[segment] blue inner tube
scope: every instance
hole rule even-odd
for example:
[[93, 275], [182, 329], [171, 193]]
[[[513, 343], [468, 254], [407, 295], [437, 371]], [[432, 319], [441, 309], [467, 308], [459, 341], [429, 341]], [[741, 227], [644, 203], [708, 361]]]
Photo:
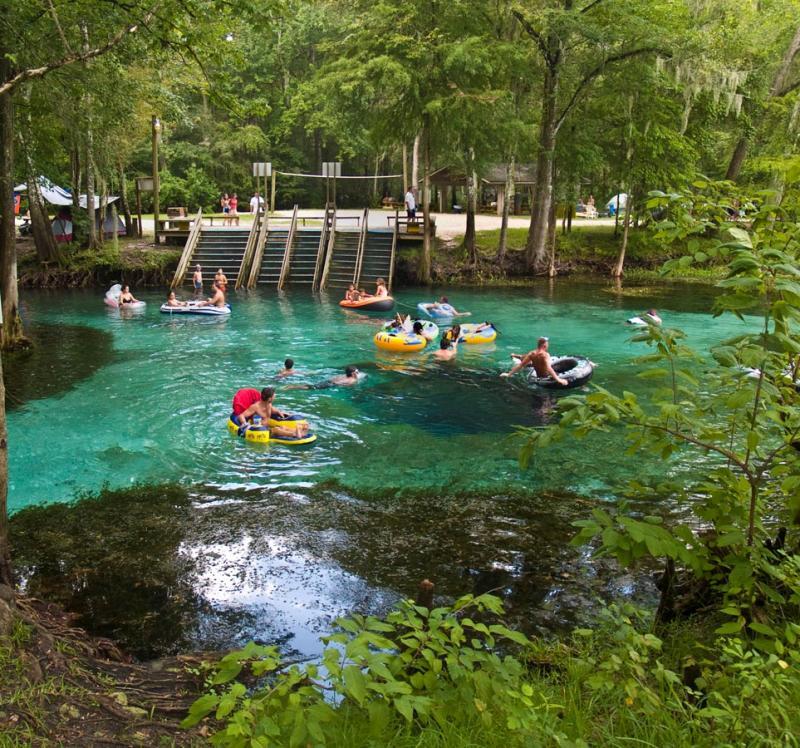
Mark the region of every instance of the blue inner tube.
[[425, 303], [419, 303], [417, 307], [419, 311], [433, 318], [445, 318], [455, 316], [456, 311], [454, 307], [447, 303], [439, 303], [435, 308]]
[[529, 378], [531, 383], [540, 387], [556, 389], [570, 389], [582, 386], [590, 380], [593, 374], [593, 364], [586, 357], [559, 356], [550, 358], [552, 367], [563, 379], [567, 380], [567, 385], [561, 385], [550, 377], [539, 377], [533, 369]]

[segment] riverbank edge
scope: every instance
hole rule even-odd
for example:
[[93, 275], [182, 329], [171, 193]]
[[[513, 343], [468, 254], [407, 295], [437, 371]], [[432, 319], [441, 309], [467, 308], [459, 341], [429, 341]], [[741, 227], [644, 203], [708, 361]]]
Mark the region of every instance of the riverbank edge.
[[4, 745], [115, 745], [130, 746], [155, 745], [192, 746], [205, 744], [203, 728], [187, 730], [180, 725], [190, 706], [203, 690], [203, 675], [208, 663], [219, 659], [217, 654], [180, 655], [138, 664], [111, 640], [89, 635], [85, 630], [73, 627], [74, 617], [58, 606], [16, 593], [6, 585], [0, 585], [0, 742]]
[[[57, 289], [84, 288], [106, 288], [113, 283], [125, 283], [134, 287], [165, 287], [171, 283], [182, 252], [182, 247], [156, 246], [141, 239], [107, 244], [98, 251], [79, 250], [68, 255], [60, 265], [39, 263], [31, 242], [18, 242], [20, 288]], [[546, 273], [532, 273], [526, 266], [524, 252], [526, 229], [510, 229], [506, 256], [501, 261], [496, 256], [499, 231], [480, 231], [476, 236], [477, 262], [471, 262], [463, 246], [463, 237], [439, 240], [433, 255], [430, 284], [470, 287], [504, 286], [529, 287], [541, 282]], [[613, 281], [611, 271], [616, 259], [618, 239], [607, 227], [599, 227], [605, 230], [581, 230], [559, 236], [555, 262], [556, 278], [603, 280]], [[634, 283], [664, 280], [661, 268], [666, 260], [686, 253], [686, 246], [654, 247], [648, 234], [639, 231], [631, 240], [622, 282]], [[418, 273], [421, 246], [404, 247], [398, 252], [395, 278], [399, 286], [420, 284]], [[670, 281], [713, 283], [723, 276], [724, 266], [699, 269], [687, 268], [668, 277]]]

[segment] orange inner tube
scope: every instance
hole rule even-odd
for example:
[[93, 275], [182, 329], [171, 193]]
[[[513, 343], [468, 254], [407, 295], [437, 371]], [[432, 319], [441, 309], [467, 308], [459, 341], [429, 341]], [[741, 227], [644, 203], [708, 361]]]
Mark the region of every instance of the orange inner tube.
[[375, 305], [386, 307], [387, 309], [394, 305], [394, 298], [390, 296], [379, 297], [373, 296], [354, 301], [342, 300], [338, 303], [341, 307], [354, 309], [372, 306]]

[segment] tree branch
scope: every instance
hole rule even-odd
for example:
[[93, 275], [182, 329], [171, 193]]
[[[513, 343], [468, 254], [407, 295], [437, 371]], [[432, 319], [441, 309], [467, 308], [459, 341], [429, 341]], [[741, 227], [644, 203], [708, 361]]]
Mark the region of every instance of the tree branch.
[[98, 47], [77, 53], [68, 54], [60, 59], [35, 68], [28, 68], [11, 77], [0, 85], [0, 95], [10, 93], [20, 84], [26, 81], [40, 78], [54, 70], [78, 62], [84, 62], [104, 54], [117, 45], [127, 37], [137, 32], [140, 25], [146, 25], [155, 15], [157, 5], [152, 7], [142, 20], [121, 29], [104, 44]]
[[596, 6], [603, 2], [603, 0], [591, 0], [593, 1], [579, 11], [581, 13], [586, 13]]
[[660, 53], [668, 57], [671, 54], [657, 47], [645, 47], [618, 53], [607, 58], [586, 74], [584, 76], [578, 84], [572, 96], [562, 111], [561, 115], [558, 117], [555, 128], [556, 132], [560, 129], [569, 113], [577, 102], [580, 96], [593, 80], [603, 73], [605, 69], [608, 65], [638, 56], [651, 53]]
[[776, 92], [776, 97], [783, 97], [796, 90], [800, 87], [800, 78], [792, 83], [784, 85], [780, 90]]
[[529, 36], [535, 40], [546, 62], [550, 63], [551, 60], [548, 48], [545, 40], [541, 33], [534, 29], [530, 22], [526, 20], [518, 10], [512, 10], [512, 13], [517, 20]]

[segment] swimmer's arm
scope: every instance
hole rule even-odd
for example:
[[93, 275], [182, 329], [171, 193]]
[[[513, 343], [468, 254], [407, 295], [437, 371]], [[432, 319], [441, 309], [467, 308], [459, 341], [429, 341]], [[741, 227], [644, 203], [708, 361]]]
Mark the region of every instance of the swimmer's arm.
[[565, 387], [568, 383], [568, 381], [560, 377], [556, 371], [553, 368], [550, 362], [548, 360], [547, 367], [547, 374], [555, 380], [559, 384]]
[[508, 377], [512, 376], [519, 371], [529, 363], [529, 354], [523, 357], [507, 372], [502, 373], [501, 376]]

